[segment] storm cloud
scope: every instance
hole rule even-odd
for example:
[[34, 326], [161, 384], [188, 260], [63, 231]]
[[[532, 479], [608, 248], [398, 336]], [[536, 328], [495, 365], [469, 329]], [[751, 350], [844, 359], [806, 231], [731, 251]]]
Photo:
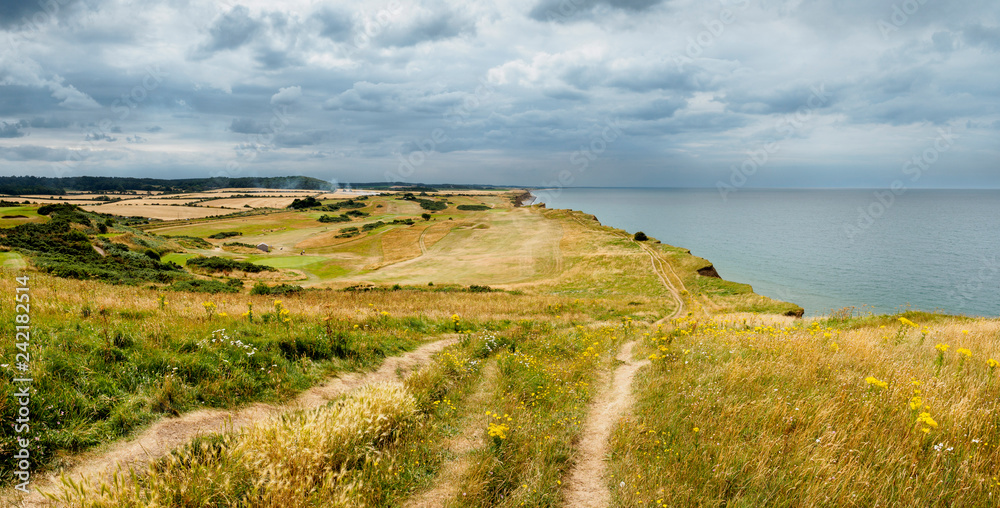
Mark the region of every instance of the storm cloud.
[[[343, 182], [386, 180], [544, 185], [565, 170], [577, 170], [581, 146], [602, 146], [574, 176], [574, 185], [713, 186], [764, 146], [775, 148], [748, 186], [865, 185], [897, 179], [903, 162], [926, 149], [944, 128], [957, 135], [954, 146], [918, 185], [948, 187], [955, 181], [1000, 188], [1000, 91], [1000, 4], [987, 0], [965, 2], [878, 0], [523, 0], [516, 2], [437, 0], [237, 2], [112, 2], [108, 0], [55, 0], [43, 2], [0, 2], [0, 174], [232, 176], [302, 174]], [[621, 133], [606, 141], [608, 124]]]

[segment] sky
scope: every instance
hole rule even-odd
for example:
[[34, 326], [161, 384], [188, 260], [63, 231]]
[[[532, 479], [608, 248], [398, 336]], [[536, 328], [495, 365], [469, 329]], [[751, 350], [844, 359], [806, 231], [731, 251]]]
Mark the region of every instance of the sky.
[[75, 176], [89, 175], [179, 178], [309, 175], [335, 183], [392, 181], [540, 186], [741, 187], [1000, 187], [1000, 3], [995, 0], [528, 0], [494, 1], [398, 0], [367, 2], [282, 1], [0, 0], [0, 175]]

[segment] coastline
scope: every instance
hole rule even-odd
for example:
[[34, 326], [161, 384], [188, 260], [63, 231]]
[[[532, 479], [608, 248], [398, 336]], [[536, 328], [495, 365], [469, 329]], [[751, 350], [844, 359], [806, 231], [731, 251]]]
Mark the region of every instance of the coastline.
[[[721, 277], [710, 260], [694, 255], [689, 249], [662, 242], [650, 235], [647, 242], [652, 245], [659, 245], [682, 253], [697, 265], [694, 269], [697, 278], [712, 279], [739, 288], [743, 291], [773, 302], [792, 306], [793, 307], [782, 315], [798, 318], [803, 318], [805, 314], [805, 308], [794, 302], [782, 300], [756, 293], [751, 285], [744, 283], [728, 280]], [[536, 205], [540, 208], [545, 208], [554, 212], [563, 211], [571, 213], [579, 213], [592, 218], [596, 226], [621, 231], [631, 236], [635, 232], [603, 224], [597, 216], [585, 211], [566, 208], [553, 209], [547, 207], [546, 203], [542, 202]], [[531, 196], [531, 204], [538, 199], [530, 190], [527, 194]]]

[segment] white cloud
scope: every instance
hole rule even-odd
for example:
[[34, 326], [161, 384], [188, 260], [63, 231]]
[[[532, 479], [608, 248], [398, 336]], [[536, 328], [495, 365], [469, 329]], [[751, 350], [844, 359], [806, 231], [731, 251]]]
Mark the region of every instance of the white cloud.
[[271, 104], [282, 105], [290, 105], [296, 103], [302, 96], [302, 90], [300, 86], [292, 86], [290, 87], [280, 88], [278, 92], [272, 96], [270, 100]]

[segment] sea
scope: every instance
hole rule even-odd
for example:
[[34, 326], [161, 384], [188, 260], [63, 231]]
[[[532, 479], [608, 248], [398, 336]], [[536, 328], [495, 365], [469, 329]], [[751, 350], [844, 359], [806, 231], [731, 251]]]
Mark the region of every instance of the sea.
[[889, 313], [920, 310], [975, 316], [1000, 317], [1000, 190], [829, 190], [737, 190], [726, 193], [711, 189], [607, 188], [536, 189], [532, 194], [549, 208], [575, 209], [593, 214], [604, 224], [634, 232], [639, 231], [711, 261], [724, 279], [750, 284], [756, 293], [801, 305], [811, 317], [851, 306], [860, 312]]

